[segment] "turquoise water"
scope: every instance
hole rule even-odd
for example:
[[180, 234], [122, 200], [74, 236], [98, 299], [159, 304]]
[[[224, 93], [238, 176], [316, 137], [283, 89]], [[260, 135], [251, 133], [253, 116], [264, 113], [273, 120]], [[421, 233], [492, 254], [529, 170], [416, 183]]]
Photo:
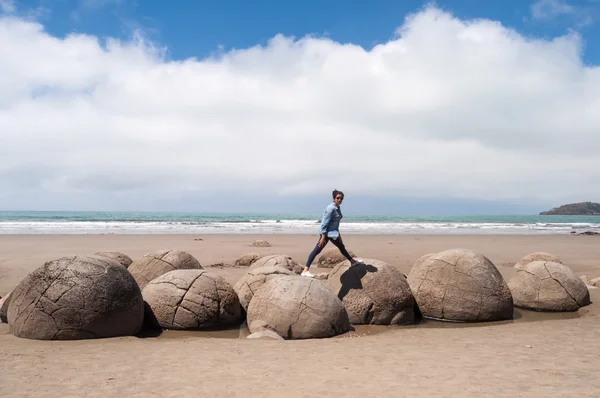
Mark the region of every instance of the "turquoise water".
[[[0, 213], [0, 234], [31, 234], [43, 233], [66, 234], [98, 234], [209, 233], [288, 233], [315, 234], [319, 225], [321, 214], [265, 213], [207, 213], [185, 212], [103, 212], [5, 211]], [[590, 231], [600, 232], [600, 216], [551, 216], [529, 215], [401, 215], [345, 214], [340, 228], [346, 233], [367, 233], [390, 234], [416, 233], [475, 234], [561, 234], [573, 232]]]

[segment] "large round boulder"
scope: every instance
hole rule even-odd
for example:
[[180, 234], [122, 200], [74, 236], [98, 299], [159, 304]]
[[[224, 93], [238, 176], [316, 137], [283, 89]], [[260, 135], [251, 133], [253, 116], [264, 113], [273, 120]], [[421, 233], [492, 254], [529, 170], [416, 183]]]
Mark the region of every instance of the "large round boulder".
[[297, 274], [300, 274], [304, 268], [304, 267], [294, 260], [289, 256], [285, 255], [268, 255], [258, 259], [250, 266], [249, 270], [255, 269], [266, 266], [271, 266], [282, 267], [287, 269]]
[[533, 261], [518, 269], [516, 275], [509, 281], [509, 287], [512, 293], [515, 306], [538, 311], [558, 312], [563, 311], [577, 311], [579, 308], [590, 304], [589, 292], [584, 282], [568, 267], [560, 263], [543, 261]]
[[271, 266], [267, 265], [259, 268], [249, 270], [245, 275], [240, 278], [234, 286], [234, 289], [238, 296], [240, 303], [245, 310], [247, 310], [249, 304], [254, 294], [263, 284], [272, 279], [284, 275], [295, 275], [293, 272], [283, 267]]
[[335, 294], [320, 281], [295, 275], [274, 278], [267, 282], [254, 294], [247, 311], [247, 321], [251, 334], [265, 329], [274, 331], [285, 339], [301, 339], [330, 337], [347, 332], [350, 328], [350, 323], [345, 307]]
[[110, 258], [116, 261], [122, 265], [126, 268], [130, 266], [133, 261], [129, 256], [123, 253], [114, 251], [106, 251], [102, 252], [98, 252], [94, 254], [97, 255]]
[[141, 330], [144, 314], [144, 304], [139, 287], [127, 269], [113, 260], [99, 256], [70, 256], [48, 262], [27, 276], [12, 292], [8, 309], [8, 320], [11, 333], [18, 337], [48, 340], [54, 339], [59, 340], [81, 339], [135, 335]]
[[513, 301], [508, 285], [498, 270], [492, 262], [481, 254], [465, 249], [452, 249], [438, 253], [421, 257], [414, 265], [408, 277], [408, 281], [417, 304], [420, 311], [425, 318], [447, 321], [463, 322], [492, 321], [512, 319], [513, 315]]
[[[331, 268], [340, 263], [347, 260], [341, 253], [337, 247], [334, 247], [324, 250], [318, 259], [318, 267], [325, 268]], [[351, 251], [347, 251], [353, 258], [356, 255]]]
[[350, 322], [356, 324], [398, 325], [412, 323], [414, 319], [414, 299], [409, 285], [404, 275], [396, 268], [389, 264], [379, 260], [365, 259], [363, 264], [351, 266], [348, 260], [339, 264], [333, 269], [325, 283], [344, 304], [349, 316]]
[[181, 269], [203, 269], [199, 262], [190, 254], [186, 252], [178, 250], [161, 250], [153, 253], [149, 253], [145, 255], [131, 264], [128, 269], [135, 279], [142, 290], [152, 280], [170, 271]]
[[148, 304], [161, 328], [168, 329], [210, 329], [221, 328], [241, 324], [243, 316], [237, 295], [229, 283], [222, 277], [210, 271], [195, 269], [186, 269], [170, 271], [156, 278], [146, 285], [142, 292], [143, 298]]
[[549, 262], [562, 263], [562, 261], [557, 256], [550, 253], [544, 252], [533, 252], [523, 257], [515, 264], [514, 268], [518, 269], [523, 267], [532, 262], [537, 261], [545, 261]]

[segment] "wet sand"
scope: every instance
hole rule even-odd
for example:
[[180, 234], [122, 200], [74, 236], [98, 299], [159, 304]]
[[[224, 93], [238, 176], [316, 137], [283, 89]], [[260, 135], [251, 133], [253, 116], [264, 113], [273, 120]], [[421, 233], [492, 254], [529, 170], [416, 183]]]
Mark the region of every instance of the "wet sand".
[[[186, 332], [166, 331], [155, 337], [131, 337], [78, 341], [36, 341], [16, 338], [8, 333], [8, 326], [0, 323], [0, 396], [192, 396], [207, 395], [212, 397], [261, 396], [282, 397], [343, 396], [348, 397], [397, 396], [597, 396], [600, 389], [600, 330], [599, 289], [590, 290], [593, 303], [575, 313], [559, 314], [539, 313], [517, 309], [514, 320], [494, 323], [459, 324], [424, 321], [414, 325], [391, 327], [358, 326], [354, 332], [334, 338], [298, 341], [246, 340], [244, 328], [215, 332]], [[204, 265], [233, 262], [241, 253], [286, 254], [303, 263], [315, 242], [316, 236], [294, 235], [251, 236], [247, 235], [191, 235], [145, 236], [94, 235], [48, 236], [0, 236], [0, 295], [6, 294], [25, 276], [46, 261], [66, 255], [90, 253], [103, 250], [121, 250], [135, 259], [150, 251], [173, 248], [189, 251]], [[345, 235], [346, 246], [360, 257], [382, 259], [408, 273], [414, 261], [423, 254], [460, 247], [476, 250], [491, 259], [507, 279], [514, 275], [513, 264], [522, 256], [534, 251], [548, 251], [557, 255], [579, 275], [600, 276], [600, 236], [403, 236]], [[210, 268], [234, 284], [246, 269], [225, 266]], [[248, 247], [254, 239], [265, 239], [274, 246], [265, 248]]]

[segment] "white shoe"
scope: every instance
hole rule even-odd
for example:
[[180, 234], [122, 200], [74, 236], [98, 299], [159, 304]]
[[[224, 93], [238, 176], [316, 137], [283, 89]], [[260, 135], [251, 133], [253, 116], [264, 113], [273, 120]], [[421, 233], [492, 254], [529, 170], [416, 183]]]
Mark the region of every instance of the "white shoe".
[[308, 271], [303, 271], [301, 274], [301, 276], [309, 277], [310, 278], [314, 278], [314, 275]]
[[355, 261], [354, 265], [353, 263], [352, 266], [360, 264], [364, 265], [365, 264], [363, 260], [361, 259], [355, 259], [357, 258], [354, 259]]

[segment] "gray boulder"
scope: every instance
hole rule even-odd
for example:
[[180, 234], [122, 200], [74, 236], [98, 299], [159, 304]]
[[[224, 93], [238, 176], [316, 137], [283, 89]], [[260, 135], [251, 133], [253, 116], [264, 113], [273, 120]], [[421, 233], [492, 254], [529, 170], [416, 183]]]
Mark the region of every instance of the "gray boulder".
[[289, 256], [285, 255], [268, 255], [263, 257], [262, 257], [256, 261], [250, 266], [249, 270], [256, 269], [265, 266], [271, 266], [282, 267], [291, 271], [297, 274], [300, 274], [304, 268], [304, 267], [294, 260]]
[[562, 261], [556, 256], [550, 253], [544, 252], [535, 252], [527, 255], [523, 257], [515, 264], [514, 268], [521, 268], [534, 261], [545, 261], [549, 262], [562, 263]]
[[347, 332], [351, 328], [347, 313], [341, 301], [320, 281], [294, 275], [275, 278], [267, 282], [254, 294], [247, 311], [247, 322], [251, 333], [267, 329], [274, 331], [285, 339], [301, 339], [330, 337]]
[[249, 304], [255, 292], [264, 284], [271, 279], [285, 275], [295, 275], [293, 272], [283, 267], [271, 266], [267, 265], [259, 268], [249, 270], [245, 275], [240, 278], [234, 286], [234, 289], [244, 310], [247, 310]]
[[122, 265], [126, 268], [130, 266], [133, 261], [129, 256], [123, 253], [114, 251], [105, 251], [103, 252], [99, 252], [94, 254], [97, 255], [110, 258], [116, 261]]
[[[324, 250], [318, 259], [318, 267], [325, 268], [331, 268], [340, 263], [347, 260], [341, 253], [337, 247], [334, 247]], [[353, 258], [356, 255], [351, 251], [347, 251]]]
[[26, 277], [12, 292], [8, 312], [9, 327], [12, 334], [18, 337], [47, 340], [67, 340], [135, 335], [141, 330], [144, 314], [144, 305], [139, 287], [129, 272], [114, 260], [99, 256], [74, 256], [57, 259], [46, 263]]
[[161, 328], [168, 329], [209, 329], [226, 327], [240, 324], [243, 320], [243, 315], [237, 295], [229, 283], [222, 277], [210, 271], [194, 269], [170, 271], [156, 278], [146, 285], [142, 292], [143, 298], [148, 304]]
[[235, 266], [239, 266], [242, 267], [246, 266], [248, 267], [251, 265], [260, 258], [262, 257], [260, 254], [256, 253], [248, 253], [241, 255], [235, 262]]
[[199, 262], [190, 254], [186, 252], [178, 250], [161, 250], [153, 253], [149, 253], [145, 255], [131, 264], [128, 269], [135, 279], [142, 290], [152, 280], [170, 271], [181, 269], [203, 269]]
[[345, 306], [352, 324], [364, 324], [395, 325], [408, 324], [414, 322], [414, 299], [409, 285], [404, 275], [397, 269], [391, 265], [382, 261], [371, 259], [364, 259], [364, 264], [358, 264], [351, 267], [347, 260], [339, 264], [333, 269], [325, 283], [342, 301]]
[[465, 249], [452, 249], [438, 253], [421, 257], [414, 265], [408, 277], [408, 281], [419, 309], [425, 318], [447, 321], [466, 322], [506, 320], [513, 318], [513, 300], [507, 284], [498, 270], [492, 262], [481, 254]]
[[539, 311], [557, 312], [566, 311], [577, 311], [579, 308], [590, 304], [589, 292], [584, 282], [568, 267], [560, 263], [543, 261], [533, 261], [518, 270], [515, 276], [510, 280], [509, 285], [515, 305], [519, 307]]

